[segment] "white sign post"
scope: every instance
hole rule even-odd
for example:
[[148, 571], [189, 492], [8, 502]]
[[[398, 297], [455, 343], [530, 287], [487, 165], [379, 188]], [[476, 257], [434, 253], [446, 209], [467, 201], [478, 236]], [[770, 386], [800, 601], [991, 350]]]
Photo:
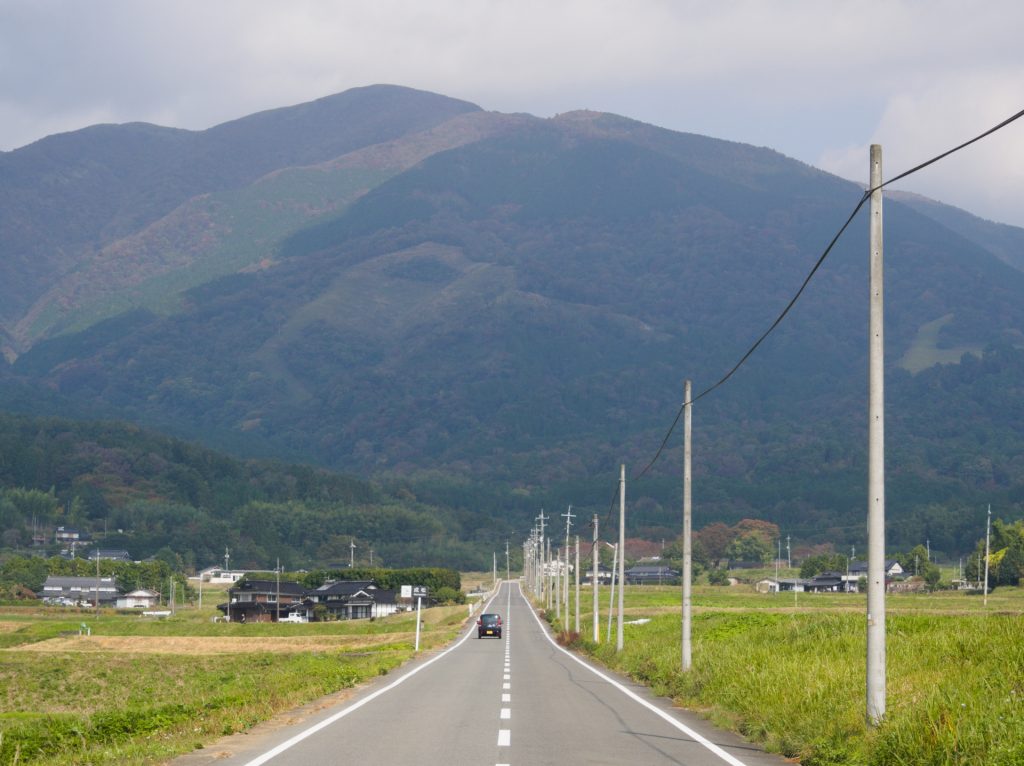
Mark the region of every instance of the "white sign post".
[[421, 618], [420, 620], [422, 598], [427, 595], [427, 588], [422, 586], [414, 586], [412, 589], [412, 594], [416, 596], [417, 601], [416, 620], [415, 647], [415, 651], [418, 652], [420, 645], [420, 632]]
[[417, 596], [416, 626], [415, 643], [415, 651], [418, 652], [420, 644], [420, 621], [421, 601], [421, 597]]

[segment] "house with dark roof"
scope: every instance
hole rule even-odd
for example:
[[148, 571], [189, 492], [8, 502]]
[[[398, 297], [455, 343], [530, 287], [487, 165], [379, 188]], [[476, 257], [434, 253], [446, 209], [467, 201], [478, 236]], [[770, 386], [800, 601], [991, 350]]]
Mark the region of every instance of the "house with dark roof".
[[641, 565], [625, 570], [624, 574], [627, 584], [678, 584], [680, 580], [680, 572], [664, 565]]
[[307, 589], [297, 582], [245, 578], [228, 591], [229, 601], [216, 607], [232, 622], [256, 622], [299, 621], [312, 619], [316, 608], [321, 605], [330, 619], [339, 620], [376, 618], [391, 614], [399, 610], [394, 591], [380, 588], [371, 580], [345, 581], [330, 581], [315, 589]]
[[49, 575], [44, 583], [40, 596], [47, 602], [68, 605], [84, 605], [95, 604], [98, 598], [99, 605], [114, 606], [118, 598], [123, 592], [114, 577], [77, 577]]
[[223, 612], [230, 622], [275, 622], [297, 611], [306, 613], [305, 599], [306, 589], [299, 582], [273, 579], [252, 579], [246, 578], [228, 590], [228, 602], [218, 605], [218, 609]]
[[314, 606], [319, 604], [325, 606], [332, 618], [340, 620], [373, 618], [386, 616], [395, 613], [399, 609], [394, 590], [379, 588], [373, 580], [358, 580], [348, 581], [328, 581], [319, 587], [308, 592], [308, 597]]

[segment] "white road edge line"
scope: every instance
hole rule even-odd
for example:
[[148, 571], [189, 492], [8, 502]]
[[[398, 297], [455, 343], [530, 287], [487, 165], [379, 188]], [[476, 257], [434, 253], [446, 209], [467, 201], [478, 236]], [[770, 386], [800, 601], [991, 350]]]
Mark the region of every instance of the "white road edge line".
[[[347, 715], [394, 688], [459, 647], [472, 635], [473, 631], [471, 624], [465, 635], [453, 645], [436, 656], [419, 665], [388, 685], [368, 695], [364, 698], [345, 708], [326, 719], [296, 735], [272, 749], [252, 760], [247, 762], [244, 766], [260, 766], [317, 732], [336, 722]], [[489, 606], [498, 595], [496, 592], [487, 603], [485, 608]]]
[[497, 747], [510, 747], [510, 739], [511, 731], [508, 729], [499, 729], [498, 736]]
[[[635, 693], [614, 679], [606, 675], [559, 645], [550, 636], [542, 624], [538, 615], [527, 599], [527, 607], [539, 626], [543, 635], [556, 649], [622, 692], [635, 701], [660, 717], [672, 726], [712, 752], [732, 766], [747, 766], [747, 765], [701, 735], [691, 729], [662, 710], [643, 699]], [[517, 582], [521, 595], [526, 600], [522, 592], [522, 585]]]

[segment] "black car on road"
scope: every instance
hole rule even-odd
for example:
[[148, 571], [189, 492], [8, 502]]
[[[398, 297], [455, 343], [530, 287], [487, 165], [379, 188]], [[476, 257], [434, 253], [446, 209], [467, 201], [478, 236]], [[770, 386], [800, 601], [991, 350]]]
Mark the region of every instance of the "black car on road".
[[486, 613], [481, 615], [477, 622], [478, 638], [482, 638], [486, 636], [493, 636], [500, 639], [502, 634], [502, 622], [499, 614]]

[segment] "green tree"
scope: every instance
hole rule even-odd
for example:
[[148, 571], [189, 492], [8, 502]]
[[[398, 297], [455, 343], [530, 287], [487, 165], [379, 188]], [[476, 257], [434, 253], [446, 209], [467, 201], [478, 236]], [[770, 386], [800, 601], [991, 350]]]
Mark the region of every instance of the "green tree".
[[769, 560], [771, 552], [771, 547], [759, 534], [751, 533], [746, 533], [732, 540], [726, 548], [726, 554], [731, 561], [744, 561], [755, 562], [763, 564]]
[[820, 555], [808, 557], [802, 562], [800, 570], [800, 577], [807, 579], [826, 571], [839, 572], [845, 572], [848, 561], [847, 557], [841, 554], [820, 554]]

